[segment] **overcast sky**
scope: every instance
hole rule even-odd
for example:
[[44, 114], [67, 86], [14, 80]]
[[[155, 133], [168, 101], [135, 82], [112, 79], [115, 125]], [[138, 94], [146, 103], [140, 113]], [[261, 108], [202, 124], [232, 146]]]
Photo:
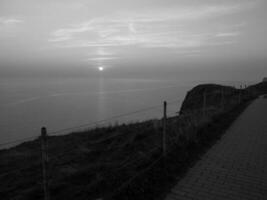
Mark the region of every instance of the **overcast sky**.
[[267, 74], [267, 44], [266, 40], [267, 30], [267, 0], [115, 0], [0, 0], [0, 72], [2, 76], [27, 74], [57, 73], [68, 74], [66, 73], [97, 74], [100, 66], [104, 69], [101, 73], [112, 76], [121, 77], [132, 76], [151, 76], [166, 77], [184, 74], [194, 77], [203, 74], [212, 79], [247, 79], [256, 80]]

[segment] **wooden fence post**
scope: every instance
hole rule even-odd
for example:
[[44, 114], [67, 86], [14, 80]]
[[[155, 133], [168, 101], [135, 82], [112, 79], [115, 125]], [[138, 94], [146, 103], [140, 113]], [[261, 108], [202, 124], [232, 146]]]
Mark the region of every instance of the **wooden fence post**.
[[239, 97], [238, 102], [240, 105], [241, 101], [241, 95], [242, 85], [240, 85], [239, 93]]
[[49, 194], [48, 182], [47, 173], [47, 164], [48, 160], [47, 149], [47, 131], [45, 127], [42, 127], [41, 130], [41, 142], [42, 158], [42, 165], [43, 181], [44, 200], [48, 200], [50, 199]]
[[204, 90], [203, 95], [203, 115], [205, 118], [206, 112], [206, 90]]
[[221, 94], [221, 108], [223, 111], [224, 107], [224, 89], [222, 87]]
[[162, 147], [163, 155], [165, 158], [167, 150], [166, 147], [167, 149], [166, 144], [166, 134], [167, 118], [167, 103], [168, 102], [164, 101], [163, 116], [163, 128], [162, 143]]

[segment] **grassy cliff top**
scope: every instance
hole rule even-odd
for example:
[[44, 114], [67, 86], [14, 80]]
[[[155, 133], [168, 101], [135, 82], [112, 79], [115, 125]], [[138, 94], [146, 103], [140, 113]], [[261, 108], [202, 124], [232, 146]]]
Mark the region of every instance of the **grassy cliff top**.
[[[62, 136], [49, 136], [47, 141], [49, 189], [52, 199], [74, 199], [81, 200], [90, 198], [95, 199], [99, 198], [99, 194], [107, 194], [112, 192], [136, 174], [144, 169], [156, 160], [158, 156], [162, 154], [162, 121], [156, 119], [132, 124], [125, 124], [100, 128], [73, 133]], [[197, 86], [188, 92], [182, 106], [182, 111], [196, 110], [197, 112], [190, 116], [182, 115], [167, 119], [168, 136], [166, 141], [168, 148], [172, 147], [174, 141], [179, 142], [179, 148], [182, 148], [183, 155], [188, 155], [187, 149], [191, 149], [190, 144], [192, 138], [196, 137], [196, 127], [200, 127], [204, 123], [211, 122], [211, 116], [208, 114], [204, 119], [202, 113], [197, 110], [203, 106], [203, 94], [206, 93], [206, 98], [207, 108], [217, 109], [220, 113], [223, 106], [228, 107], [237, 103], [240, 94], [242, 94], [242, 98], [248, 98], [251, 94], [251, 90], [259, 94], [264, 92], [266, 88], [266, 84], [255, 85], [253, 89], [249, 88], [241, 91], [231, 87], [211, 84]], [[16, 199], [20, 200], [43, 199], [42, 182], [41, 147], [40, 137], [39, 139], [21, 144], [6, 150], [0, 150], [0, 196], [4, 199]], [[181, 161], [182, 165], [188, 161]], [[185, 158], [182, 156], [177, 158]]]

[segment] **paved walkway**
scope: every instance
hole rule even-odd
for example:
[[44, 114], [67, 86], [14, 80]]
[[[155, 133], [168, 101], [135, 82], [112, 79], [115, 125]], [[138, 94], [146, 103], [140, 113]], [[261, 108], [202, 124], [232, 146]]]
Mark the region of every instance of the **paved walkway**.
[[190, 169], [186, 176], [175, 186], [165, 200], [185, 200], [189, 199], [200, 200], [215, 200], [219, 199], [230, 200], [245, 200], [249, 199], [254, 200], [267, 200], [267, 99], [260, 98], [253, 102], [235, 122], [225, 134], [218, 143], [213, 146], [194, 167]]

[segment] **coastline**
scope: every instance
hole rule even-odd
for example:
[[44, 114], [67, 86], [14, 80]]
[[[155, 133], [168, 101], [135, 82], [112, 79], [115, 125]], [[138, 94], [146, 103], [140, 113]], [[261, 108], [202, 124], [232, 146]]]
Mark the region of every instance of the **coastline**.
[[[168, 136], [167, 140], [168, 152], [168, 156], [162, 160], [159, 156], [162, 154], [162, 125], [161, 120], [151, 120], [130, 124], [124, 124], [94, 129], [62, 136], [48, 136], [47, 141], [48, 142], [49, 174], [51, 181], [49, 186], [51, 195], [56, 199], [71, 199], [102, 198], [107, 199], [116, 196], [116, 199], [122, 198], [129, 193], [144, 196], [151, 193], [146, 192], [153, 189], [153, 194], [160, 195], [154, 191], [157, 187], [150, 183], [151, 179], [155, 184], [159, 184], [153, 180], [154, 174], [150, 171], [155, 168], [156, 172], [169, 177], [176, 177], [175, 172], [179, 176], [185, 172], [188, 167], [198, 159], [200, 155], [216, 141], [224, 131], [245, 108], [255, 96], [246, 96], [240, 104], [231, 105], [232, 100], [237, 100], [237, 90], [233, 90], [234, 96], [229, 95], [229, 99], [225, 99], [225, 108], [229, 106], [229, 109], [222, 111], [220, 106], [215, 112], [213, 103], [212, 106], [206, 105], [207, 109], [204, 119], [202, 109], [198, 110], [194, 113], [189, 114], [189, 112], [168, 119], [167, 123]], [[41, 199], [42, 191], [40, 185], [34, 185], [35, 180], [41, 179], [40, 154], [40, 138], [31, 142], [26, 142], [10, 149], [0, 151], [1, 167], [1, 178], [8, 180], [8, 184], [1, 184], [0, 189], [0, 194], [4, 197], [9, 198], [19, 195], [19, 199]], [[139, 178], [142, 181], [147, 179], [150, 184], [146, 184], [148, 187], [145, 193], [139, 193], [139, 190], [135, 188]], [[115, 191], [123, 184], [139, 173], [142, 173], [130, 182], [127, 186], [116, 193]], [[180, 155], [178, 165], [169, 163], [174, 161], [172, 157], [178, 154]], [[166, 175], [166, 170], [170, 167], [176, 170], [171, 172], [171, 176]], [[151, 168], [143, 173], [155, 160], [159, 161]], [[70, 189], [74, 191], [73, 196], [64, 194]], [[13, 179], [20, 173], [20, 179]], [[168, 179], [166, 185], [171, 184], [172, 181]], [[25, 187], [30, 189], [20, 188], [23, 182]], [[216, 99], [217, 93], [216, 91], [212, 97]], [[161, 187], [164, 191], [168, 188]], [[197, 104], [202, 105], [200, 100]], [[86, 188], [86, 198], [84, 193]], [[162, 190], [160, 194], [165, 194]], [[147, 197], [148, 200], [154, 198]], [[169, 155], [171, 159], [168, 161]]]

